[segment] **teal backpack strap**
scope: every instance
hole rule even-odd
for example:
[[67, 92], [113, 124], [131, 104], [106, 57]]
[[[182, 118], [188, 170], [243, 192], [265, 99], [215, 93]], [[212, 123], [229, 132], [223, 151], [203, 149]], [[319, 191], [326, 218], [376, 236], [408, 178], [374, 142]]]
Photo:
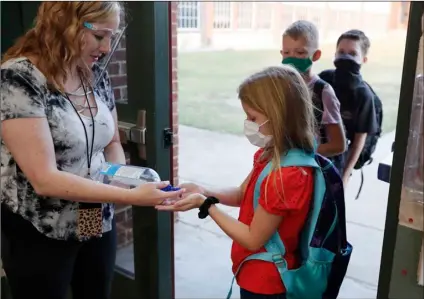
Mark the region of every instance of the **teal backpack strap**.
[[[230, 299], [232, 294], [232, 289], [235, 279], [243, 264], [250, 260], [262, 260], [268, 262], [273, 262], [276, 266], [282, 278], [283, 273], [287, 271], [287, 263], [284, 258], [285, 252], [285, 247], [277, 231], [275, 232], [264, 246], [267, 252], [254, 254], [246, 258], [239, 266], [233, 277], [229, 292], [228, 293], [226, 298]], [[280, 167], [301, 166], [319, 168], [319, 167], [315, 160], [313, 153], [309, 154], [301, 150], [295, 149], [291, 149], [287, 154], [282, 156], [280, 160]], [[261, 186], [264, 180], [271, 172], [272, 163], [270, 161], [261, 172], [255, 184], [253, 205], [254, 203], [254, 210], [258, 206]]]
[[[280, 166], [283, 167], [297, 166], [302, 167], [312, 167], [317, 169], [320, 167], [315, 160], [315, 153], [306, 153], [305, 151], [297, 149], [292, 149], [285, 155], [281, 156], [280, 161]], [[267, 261], [274, 263], [282, 277], [283, 273], [287, 271], [287, 263], [284, 257], [285, 253], [285, 247], [283, 242], [280, 237], [279, 233], [276, 231], [271, 237], [269, 241], [264, 245], [265, 248], [268, 253], [272, 253], [272, 259]], [[255, 187], [254, 206], [255, 210], [259, 203], [260, 191], [262, 182], [266, 176], [270, 173], [271, 163], [268, 163], [267, 167], [264, 169], [257, 181]], [[265, 169], [268, 167], [270, 169]]]

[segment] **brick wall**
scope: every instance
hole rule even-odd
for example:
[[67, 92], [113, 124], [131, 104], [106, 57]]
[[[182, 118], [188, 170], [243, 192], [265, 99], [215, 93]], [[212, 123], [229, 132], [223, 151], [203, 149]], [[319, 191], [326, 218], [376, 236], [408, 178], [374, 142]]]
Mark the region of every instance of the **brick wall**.
[[178, 22], [177, 18], [178, 14], [178, 2], [172, 1], [174, 2], [169, 2], [171, 7], [170, 7], [171, 37], [171, 43], [172, 59], [171, 63], [172, 77], [172, 125], [174, 136], [174, 142], [172, 151], [173, 157], [173, 169], [172, 173], [174, 186], [178, 185], [178, 125], [178, 73], [178, 68], [177, 61], [178, 57], [177, 48], [177, 34]]
[[120, 44], [113, 55], [109, 64], [108, 69], [114, 91], [115, 99], [118, 102], [123, 103], [127, 103], [127, 88], [126, 65], [126, 44], [125, 35], [121, 38]]
[[[174, 179], [173, 184], [178, 185], [178, 124], [177, 101], [178, 97], [177, 74], [177, 2], [171, 2], [171, 12], [170, 16], [171, 26], [171, 38], [170, 43], [172, 54], [172, 62], [171, 66], [172, 74], [172, 125], [174, 133], [174, 143], [172, 151], [173, 158], [172, 175]], [[118, 102], [123, 103], [127, 103], [127, 88], [126, 65], [126, 45], [125, 38], [123, 38], [118, 48], [114, 54], [108, 67], [108, 70], [114, 91], [115, 99]], [[131, 244], [133, 240], [132, 227], [132, 213], [131, 206], [118, 205], [116, 208], [116, 218], [118, 238], [118, 248]]]

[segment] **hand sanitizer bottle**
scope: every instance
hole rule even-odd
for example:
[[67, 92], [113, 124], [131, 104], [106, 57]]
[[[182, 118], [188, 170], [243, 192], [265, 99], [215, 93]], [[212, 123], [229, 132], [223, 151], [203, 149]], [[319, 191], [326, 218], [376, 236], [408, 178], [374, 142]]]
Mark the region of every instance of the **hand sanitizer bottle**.
[[156, 171], [150, 168], [128, 165], [115, 164], [111, 163], [105, 162], [97, 175], [94, 179], [99, 182], [106, 184], [117, 185], [121, 187], [128, 188], [134, 188], [142, 184], [150, 182], [157, 182], [161, 181], [160, 177]]
[[[154, 170], [150, 168], [143, 167], [137, 166], [116, 164], [105, 162], [102, 166], [101, 170], [98, 173], [93, 179], [99, 182], [127, 189], [134, 188], [140, 185], [151, 182], [160, 182], [161, 180], [159, 174]], [[181, 188], [174, 187], [171, 184], [161, 190], [166, 192], [179, 190]], [[170, 204], [173, 202], [170, 200], [166, 200], [163, 204]]]

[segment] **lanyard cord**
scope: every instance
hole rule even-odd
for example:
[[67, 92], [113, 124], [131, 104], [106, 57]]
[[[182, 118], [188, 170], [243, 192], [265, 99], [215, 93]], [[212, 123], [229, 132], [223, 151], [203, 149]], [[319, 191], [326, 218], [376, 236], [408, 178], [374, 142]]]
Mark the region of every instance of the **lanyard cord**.
[[[79, 77], [84, 91], [84, 93], [90, 113], [92, 121], [92, 128], [93, 126], [92, 132], [91, 149], [90, 151], [88, 142], [89, 143], [87, 130], [85, 125], [78, 111], [66, 93], [65, 94], [66, 97], [74, 109], [76, 113], [80, 120], [83, 127], [86, 139], [86, 148], [87, 160], [88, 172], [88, 176], [91, 176], [91, 163], [93, 152], [94, 143], [95, 131], [94, 117], [91, 108], [87, 94], [85, 86], [82, 81], [81, 77]], [[95, 96], [93, 92], [93, 97]]]

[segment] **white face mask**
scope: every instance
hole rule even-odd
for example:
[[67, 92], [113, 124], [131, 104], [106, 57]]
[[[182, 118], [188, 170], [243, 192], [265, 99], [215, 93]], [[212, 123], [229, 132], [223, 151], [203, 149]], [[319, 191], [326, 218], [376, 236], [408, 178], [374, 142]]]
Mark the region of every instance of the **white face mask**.
[[266, 123], [268, 122], [268, 120], [263, 123], [260, 125], [254, 122], [249, 120], [245, 120], [244, 123], [244, 133], [247, 138], [251, 144], [259, 147], [263, 148], [271, 141], [272, 137], [273, 136], [267, 136], [259, 132], [260, 127]]

